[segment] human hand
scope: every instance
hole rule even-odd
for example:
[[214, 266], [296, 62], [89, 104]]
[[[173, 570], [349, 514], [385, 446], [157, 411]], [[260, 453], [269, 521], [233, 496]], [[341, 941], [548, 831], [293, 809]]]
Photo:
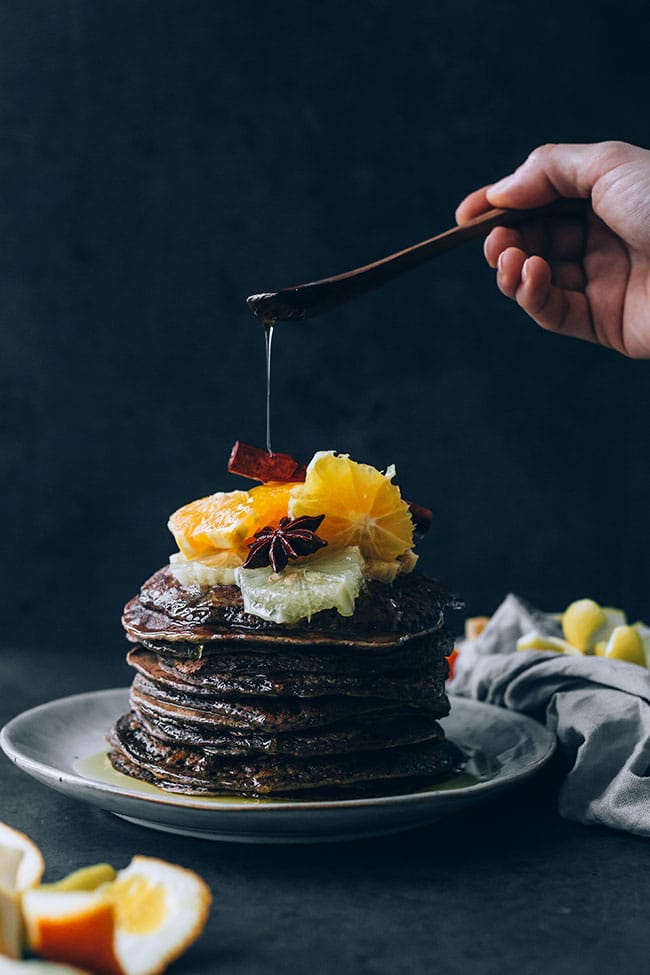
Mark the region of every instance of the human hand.
[[536, 149], [514, 173], [465, 197], [455, 213], [459, 225], [492, 207], [520, 209], [542, 206], [558, 198], [591, 198], [591, 206], [582, 217], [552, 216], [537, 218], [515, 228], [495, 227], [486, 239], [484, 250], [489, 265], [497, 270], [497, 285], [506, 296], [514, 300], [544, 329], [596, 342], [634, 358], [650, 358], [650, 151], [621, 142], [546, 145]]

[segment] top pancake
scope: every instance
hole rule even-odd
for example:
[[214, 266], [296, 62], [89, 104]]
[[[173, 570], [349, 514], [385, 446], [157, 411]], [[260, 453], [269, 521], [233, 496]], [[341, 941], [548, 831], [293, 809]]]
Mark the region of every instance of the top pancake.
[[205, 589], [195, 586], [184, 588], [175, 578], [167, 566], [144, 583], [139, 596], [127, 603], [122, 623], [133, 640], [160, 640], [171, 642], [207, 643], [224, 641], [260, 645], [276, 645], [281, 641], [285, 646], [315, 645], [344, 645], [359, 650], [384, 648], [388, 650], [412, 638], [435, 632], [442, 627], [444, 608], [459, 606], [458, 601], [442, 584], [419, 573], [400, 576], [391, 584], [370, 581], [358, 596], [353, 617], [343, 617], [335, 610], [326, 610], [296, 624], [276, 624], [245, 613], [240, 589], [235, 586], [218, 586]]

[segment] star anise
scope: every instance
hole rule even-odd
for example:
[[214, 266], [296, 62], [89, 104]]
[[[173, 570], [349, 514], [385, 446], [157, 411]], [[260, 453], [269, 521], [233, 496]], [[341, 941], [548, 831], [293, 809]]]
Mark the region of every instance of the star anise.
[[294, 560], [301, 556], [308, 555], [327, 545], [326, 541], [318, 536], [316, 532], [325, 515], [305, 516], [294, 519], [287, 517], [282, 518], [277, 528], [266, 526], [254, 534], [255, 541], [249, 544], [250, 552], [242, 567], [246, 569], [259, 568], [271, 565], [275, 574], [280, 572], [287, 566], [289, 559]]

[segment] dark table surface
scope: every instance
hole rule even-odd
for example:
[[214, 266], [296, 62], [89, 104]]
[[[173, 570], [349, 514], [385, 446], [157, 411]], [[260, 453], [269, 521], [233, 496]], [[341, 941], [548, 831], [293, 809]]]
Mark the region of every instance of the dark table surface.
[[[561, 820], [554, 809], [562, 770], [557, 762], [529, 783], [501, 797], [424, 828], [384, 838], [349, 843], [299, 846], [261, 846], [218, 843], [169, 835], [133, 825], [45, 788], [2, 757], [0, 761], [0, 819], [30, 834], [45, 854], [47, 880], [59, 879], [67, 871], [102, 860], [123, 868], [135, 853], [165, 858], [196, 870], [209, 882], [215, 899], [205, 934], [172, 969], [180, 974], [226, 972], [230, 975], [324, 973], [371, 975], [471, 972], [475, 975], [542, 973], [581, 975], [601, 971], [632, 973], [648, 971], [650, 880], [650, 845], [643, 839], [599, 827], [589, 827]], [[128, 684], [130, 675], [118, 647], [112, 660], [56, 653], [52, 649], [18, 653], [5, 649], [0, 658], [0, 722], [56, 696]]]

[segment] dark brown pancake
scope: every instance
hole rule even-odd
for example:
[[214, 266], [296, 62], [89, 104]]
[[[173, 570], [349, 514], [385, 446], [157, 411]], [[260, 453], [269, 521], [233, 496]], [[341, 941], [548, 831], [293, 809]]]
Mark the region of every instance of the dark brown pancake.
[[241, 760], [208, 754], [202, 749], [168, 745], [148, 735], [134, 714], [129, 714], [118, 720], [110, 735], [110, 759], [115, 769], [153, 783], [169, 791], [197, 794], [236, 794], [242, 796], [300, 795], [307, 798], [311, 789], [349, 787], [376, 782], [386, 783], [397, 780], [407, 789], [409, 780], [436, 779], [449, 775], [458, 767], [461, 757], [457, 749], [442, 737], [418, 744], [384, 749], [379, 751], [322, 757], [283, 759], [245, 757]]
[[241, 593], [236, 586], [182, 587], [166, 567], [155, 574], [124, 610], [123, 624], [134, 647], [127, 659], [137, 672], [130, 693], [131, 712], [118, 721], [111, 735], [111, 760], [117, 769], [172, 791], [194, 794], [285, 795], [350, 795], [412, 787], [452, 773], [461, 761], [458, 751], [446, 741], [437, 720], [450, 710], [444, 687], [453, 640], [443, 625], [443, 610], [458, 603], [441, 584], [416, 573], [398, 578], [393, 584], [368, 583], [359, 595], [352, 618], [330, 609], [292, 626], [275, 624], [245, 613]]
[[280, 698], [309, 698], [339, 696], [350, 696], [360, 698], [379, 698], [417, 703], [422, 700], [439, 698], [444, 689], [444, 683], [448, 674], [448, 664], [444, 657], [422, 672], [393, 673], [367, 676], [302, 673], [273, 674], [260, 668], [257, 673], [231, 674], [217, 669], [208, 661], [193, 662], [193, 668], [184, 670], [175, 665], [175, 661], [167, 661], [140, 647], [135, 647], [127, 656], [127, 662], [146, 678], [164, 689], [210, 701], [236, 696], [248, 696]]
[[[354, 646], [334, 646], [307, 644], [288, 646], [277, 639], [274, 644], [249, 644], [244, 641], [232, 644], [226, 641], [195, 643], [182, 641], [170, 642], [150, 640], [142, 641], [144, 647], [185, 672], [189, 672], [205, 664], [223, 672], [238, 674], [265, 672], [280, 673], [293, 672], [362, 675], [377, 674], [394, 671], [420, 670], [449, 655], [453, 647], [453, 638], [447, 629], [441, 629], [422, 637], [415, 637], [396, 647], [382, 647], [374, 654], [367, 646], [358, 651]], [[131, 634], [132, 642], [139, 643]]]
[[373, 750], [424, 741], [441, 735], [440, 725], [428, 714], [399, 708], [385, 713], [362, 716], [310, 732], [287, 732], [275, 735], [254, 732], [240, 733], [189, 722], [180, 722], [164, 717], [143, 706], [133, 711], [148, 734], [165, 742], [204, 748], [206, 752], [226, 756], [266, 755], [305, 756], [322, 755]]
[[440, 583], [416, 572], [398, 577], [391, 585], [370, 581], [360, 593], [352, 617], [343, 617], [335, 610], [326, 610], [314, 615], [310, 621], [303, 620], [293, 625], [273, 623], [245, 613], [240, 589], [235, 586], [217, 586], [205, 589], [195, 586], [183, 588], [168, 568], [164, 567], [145, 583], [137, 600], [132, 600], [125, 609], [124, 626], [138, 639], [189, 639], [194, 642], [224, 639], [244, 639], [263, 642], [280, 637], [287, 644], [311, 642], [335, 644], [353, 640], [356, 645], [396, 644], [415, 635], [434, 631], [442, 626], [444, 609], [458, 602]]
[[[381, 714], [394, 709], [396, 703], [390, 699], [372, 698], [363, 699], [340, 696], [308, 699], [243, 697], [209, 700], [197, 695], [162, 687], [137, 673], [131, 688], [131, 704], [132, 708], [147, 707], [159, 715], [183, 722], [187, 721], [224, 729], [241, 731], [262, 730], [273, 734], [322, 727], [363, 714]], [[418, 702], [416, 708], [436, 718], [445, 716], [449, 710], [449, 703], [442, 685], [436, 697], [432, 696]], [[402, 706], [408, 709], [416, 707], [410, 702]]]

